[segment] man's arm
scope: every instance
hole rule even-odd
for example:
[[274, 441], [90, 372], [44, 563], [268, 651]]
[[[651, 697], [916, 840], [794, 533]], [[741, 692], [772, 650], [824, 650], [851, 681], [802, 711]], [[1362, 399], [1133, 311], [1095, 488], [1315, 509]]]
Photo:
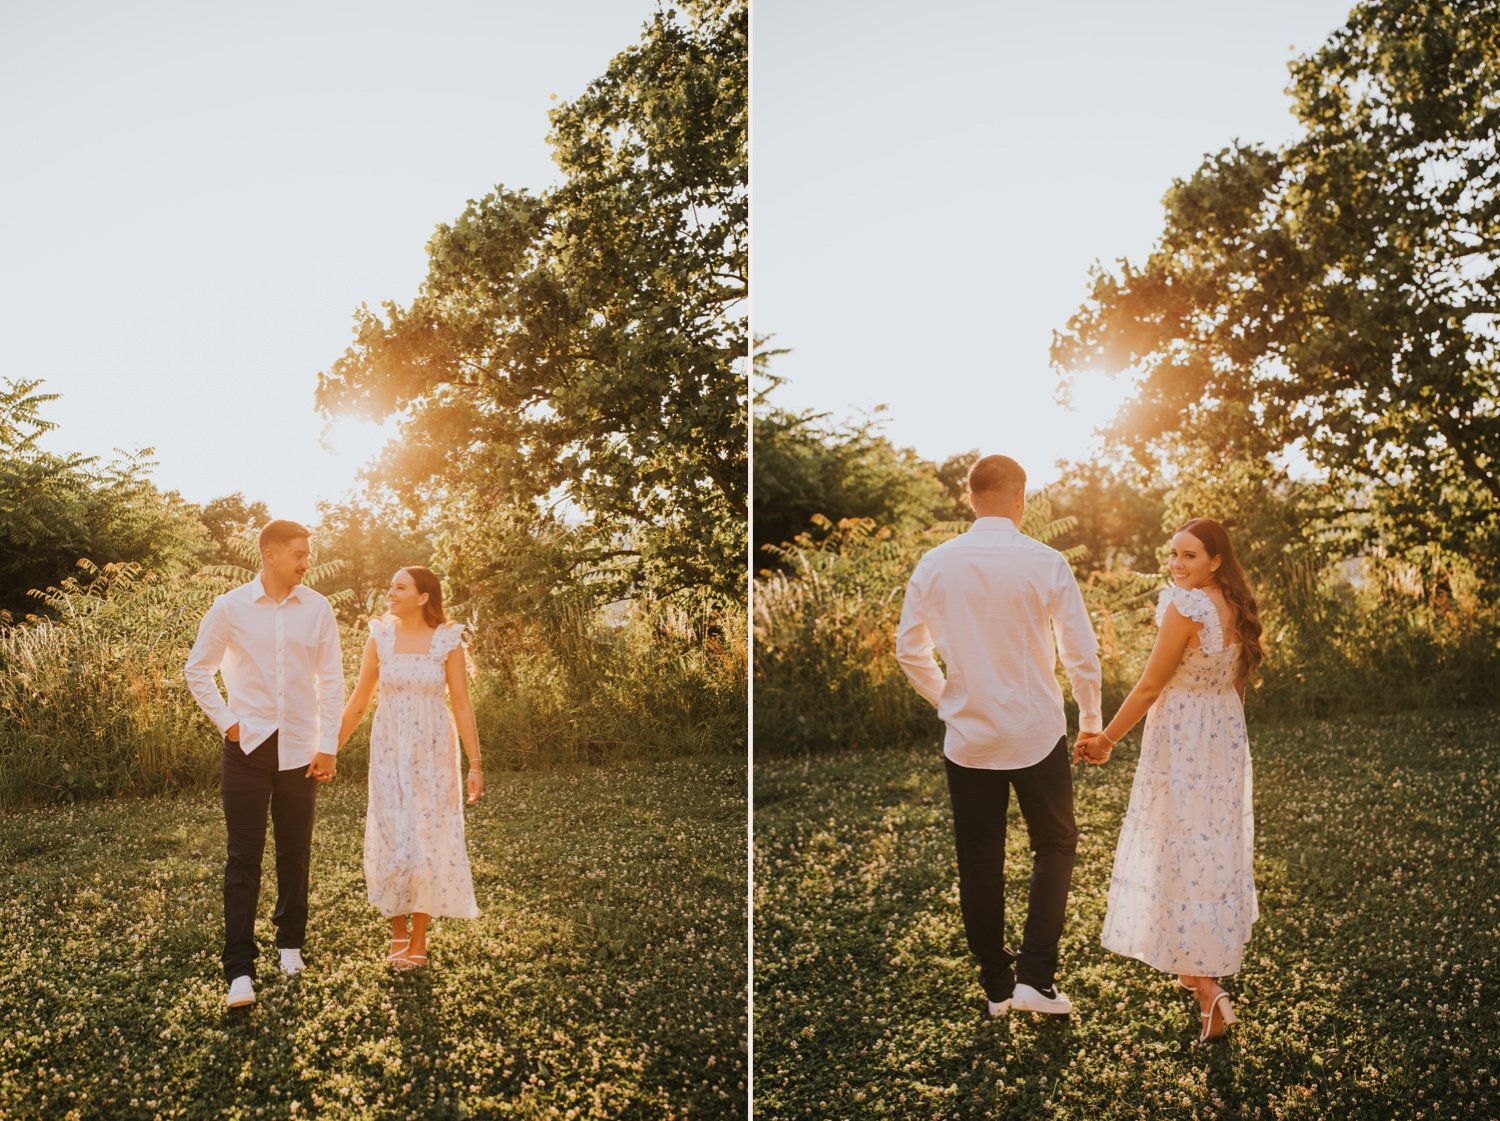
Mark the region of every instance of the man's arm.
[[1098, 655], [1098, 644], [1077, 582], [1065, 560], [1059, 559], [1060, 571], [1056, 580], [1051, 608], [1053, 627], [1057, 639], [1060, 656], [1071, 685], [1074, 698], [1079, 707], [1079, 732], [1098, 732], [1102, 727], [1102, 673]]
[[229, 708], [214, 679], [222, 663], [230, 632], [227, 610], [221, 597], [215, 601], [200, 623], [198, 634], [185, 666], [185, 676], [190, 690], [196, 701], [222, 734], [226, 734], [240, 720]]
[[320, 720], [320, 753], [335, 755], [339, 747], [338, 736], [344, 703], [344, 677], [338, 625], [331, 607], [325, 604], [325, 613], [321, 621], [317, 660], [317, 671]]
[[324, 782], [332, 780], [336, 774], [339, 737], [344, 697], [342, 660], [337, 623], [331, 607], [325, 603], [323, 616], [320, 620], [316, 670], [320, 733], [318, 749], [304, 775]]
[[922, 615], [921, 593], [916, 573], [907, 584], [896, 640], [896, 658], [901, 668], [917, 691], [936, 708], [944, 690], [945, 679], [933, 656], [934, 644]]

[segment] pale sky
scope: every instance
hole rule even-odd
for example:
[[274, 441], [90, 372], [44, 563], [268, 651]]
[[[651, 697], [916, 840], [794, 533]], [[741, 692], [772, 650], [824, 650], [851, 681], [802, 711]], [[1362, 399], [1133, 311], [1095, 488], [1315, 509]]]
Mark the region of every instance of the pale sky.
[[426, 0], [422, 3], [264, 0], [236, 5], [170, 0], [0, 2], [0, 379], [40, 378], [63, 397], [43, 413], [62, 426], [42, 446], [110, 458], [113, 449], [155, 448], [155, 482], [198, 503], [236, 491], [267, 502], [275, 516], [314, 521], [316, 500], [342, 497], [382, 440], [370, 426], [346, 425], [320, 444], [324, 422], [313, 409], [316, 375], [340, 356], [352, 338], [352, 314], [361, 303], [409, 302], [426, 273], [425, 245], [433, 230], [498, 184], [542, 189], [557, 180], [547, 144], [549, 97], [573, 98], [639, 35], [655, 0]]
[[1280, 144], [1295, 136], [1286, 63], [1320, 45], [1347, 17], [1349, 0], [1174, 0], [1007, 2], [939, 0], [921, 6], [889, 0], [753, 0], [752, 16], [753, 331], [793, 350], [771, 368], [791, 381], [772, 398], [788, 409], [814, 408], [850, 418], [885, 403], [889, 438], [935, 460], [972, 448], [1017, 457], [1037, 485], [1053, 480], [1058, 458], [1083, 459], [1098, 443], [1091, 430], [1112, 412], [1126, 389], [1100, 377], [1085, 412], [1066, 412], [1054, 402], [1057, 380], [1047, 363], [1050, 340], [1085, 299], [1091, 262], [1144, 259], [1162, 226], [1161, 198], [1174, 177], [1189, 177], [1204, 157], [1236, 140]]

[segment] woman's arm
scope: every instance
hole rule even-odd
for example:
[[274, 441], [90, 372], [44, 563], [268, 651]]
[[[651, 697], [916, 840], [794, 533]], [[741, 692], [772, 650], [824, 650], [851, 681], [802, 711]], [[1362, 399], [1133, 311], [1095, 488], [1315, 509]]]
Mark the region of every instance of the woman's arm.
[[445, 674], [456, 725], [469, 765], [466, 785], [470, 805], [478, 800], [483, 791], [482, 763], [473, 708], [469, 693], [466, 658], [461, 645], [449, 652], [445, 662]]
[[379, 665], [374, 636], [368, 640], [363, 652], [357, 684], [347, 701], [343, 710], [338, 736], [338, 746], [340, 750], [365, 715], [378, 682]]
[[1102, 734], [1111, 744], [1119, 741], [1142, 719], [1170, 680], [1181, 660], [1198, 625], [1179, 613], [1175, 606], [1169, 605], [1166, 611], [1146, 667], [1140, 679], [1113, 718], [1105, 727]]

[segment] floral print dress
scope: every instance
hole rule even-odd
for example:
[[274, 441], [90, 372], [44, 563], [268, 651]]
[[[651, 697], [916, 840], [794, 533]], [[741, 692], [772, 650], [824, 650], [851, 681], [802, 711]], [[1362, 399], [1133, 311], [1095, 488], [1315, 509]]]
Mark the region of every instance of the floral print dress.
[[445, 659], [463, 641], [461, 625], [441, 625], [433, 636], [428, 653], [396, 653], [394, 621], [375, 620], [370, 623], [379, 662], [379, 701], [371, 733], [364, 866], [369, 900], [386, 918], [419, 911], [435, 916], [471, 918], [478, 914], [465, 842], [459, 744], [454, 721], [445, 701]]
[[1170, 681], [1148, 712], [1138, 765], [1116, 852], [1101, 943], [1106, 948], [1166, 972], [1215, 977], [1237, 973], [1258, 907], [1252, 872], [1253, 841], [1252, 774], [1242, 703], [1234, 687], [1238, 644], [1225, 645], [1217, 610], [1203, 589], [1164, 588], [1155, 615], [1159, 627], [1170, 604], [1199, 627], [1199, 647], [1189, 647]]

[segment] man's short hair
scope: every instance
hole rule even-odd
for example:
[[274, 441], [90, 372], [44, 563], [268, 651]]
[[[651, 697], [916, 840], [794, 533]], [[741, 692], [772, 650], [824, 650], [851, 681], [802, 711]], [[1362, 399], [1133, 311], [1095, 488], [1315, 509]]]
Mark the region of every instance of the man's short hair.
[[968, 477], [968, 487], [971, 494], [989, 493], [1004, 496], [1024, 495], [1026, 480], [1024, 469], [1013, 459], [1002, 455], [988, 455], [977, 460], [970, 469]]
[[283, 519], [270, 521], [262, 530], [259, 537], [259, 547], [261, 551], [282, 546], [298, 538], [310, 538], [310, 530], [296, 522]]

